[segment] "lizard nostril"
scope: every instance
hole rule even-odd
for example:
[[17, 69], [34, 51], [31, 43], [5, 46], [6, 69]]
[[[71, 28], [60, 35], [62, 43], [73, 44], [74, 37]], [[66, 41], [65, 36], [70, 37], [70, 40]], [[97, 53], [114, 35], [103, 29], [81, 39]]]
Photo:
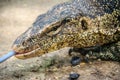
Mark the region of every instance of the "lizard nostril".
[[87, 24], [86, 20], [82, 19], [84, 20], [81, 20], [81, 25], [83, 30], [87, 30], [88, 29], [87, 25], [88, 27], [88, 22]]

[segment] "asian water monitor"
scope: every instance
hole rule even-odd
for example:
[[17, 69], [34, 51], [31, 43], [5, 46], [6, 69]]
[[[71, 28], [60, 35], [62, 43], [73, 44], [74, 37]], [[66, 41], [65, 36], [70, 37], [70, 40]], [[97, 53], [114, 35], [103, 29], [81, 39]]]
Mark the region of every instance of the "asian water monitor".
[[[108, 58], [115, 59], [116, 57], [120, 57], [120, 55], [116, 54], [120, 52], [120, 42], [119, 44], [120, 36], [120, 0], [73, 0], [68, 2], [54, 6], [53, 8], [46, 13], [39, 16], [30, 28], [16, 39], [12, 47], [17, 53], [16, 56], [18, 58], [24, 59], [37, 56], [43, 55], [43, 54], [58, 50], [65, 47], [84, 48], [86, 48], [98, 45], [101, 46], [103, 45], [102, 50], [102, 55], [106, 54], [107, 50], [109, 53], [110, 53], [110, 57], [108, 53], [107, 56], [103, 57], [104, 56], [100, 56], [98, 57], [104, 58]], [[115, 47], [115, 49], [117, 45], [117, 53], [112, 50], [112, 51], [108, 51], [109, 50], [112, 48], [110, 47]], [[104, 44], [109, 44], [109, 45], [104, 47]], [[96, 56], [98, 56], [96, 52]]]

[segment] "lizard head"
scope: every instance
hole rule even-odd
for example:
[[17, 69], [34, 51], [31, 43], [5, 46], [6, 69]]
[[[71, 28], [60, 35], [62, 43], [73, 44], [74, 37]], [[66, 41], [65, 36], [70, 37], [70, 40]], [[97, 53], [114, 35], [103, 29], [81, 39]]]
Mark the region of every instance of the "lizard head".
[[[94, 18], [89, 15], [83, 14], [80, 10], [79, 13], [74, 14], [72, 14], [78, 11], [72, 11], [73, 13], [68, 14], [62, 13], [67, 10], [65, 10], [61, 7], [56, 7], [57, 11], [51, 10], [53, 12], [48, 11], [48, 13], [44, 14], [39, 16], [34, 24], [25, 32], [16, 39], [12, 47], [13, 49], [16, 53], [16, 57], [22, 59], [24, 59], [32, 57], [40, 56], [46, 53], [47, 53], [66, 47], [74, 47], [81, 48], [94, 46], [99, 45], [101, 45], [117, 41], [120, 39], [120, 10], [114, 10], [111, 14], [107, 13], [100, 15], [97, 13], [93, 13], [94, 16], [95, 14]], [[69, 8], [67, 11], [69, 12]], [[60, 10], [62, 10], [64, 11], [60, 11]], [[55, 14], [54, 15], [54, 16], [51, 15]], [[62, 6], [64, 6], [63, 4]], [[75, 10], [77, 10], [76, 8]], [[61, 15], [59, 15], [60, 13]], [[69, 16], [67, 15], [69, 14]], [[63, 15], [64, 14], [64, 17]]]

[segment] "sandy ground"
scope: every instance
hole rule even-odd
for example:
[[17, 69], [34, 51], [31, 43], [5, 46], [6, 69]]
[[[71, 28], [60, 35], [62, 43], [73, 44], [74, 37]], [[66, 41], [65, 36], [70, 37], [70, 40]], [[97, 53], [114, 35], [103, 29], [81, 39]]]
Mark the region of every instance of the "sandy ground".
[[[24, 60], [20, 60], [14, 57], [11, 58], [5, 62], [0, 64], [0, 80], [68, 80], [69, 74], [73, 72], [76, 72], [80, 74], [80, 78], [77, 80], [120, 80], [119, 75], [120, 77], [120, 65], [118, 62], [104, 61], [94, 61], [94, 62], [90, 64], [86, 64], [82, 63], [80, 65], [73, 67], [69, 66], [67, 66], [71, 64], [66, 65], [69, 60], [69, 58], [67, 62], [66, 58], [62, 58], [64, 62], [56, 62], [56, 65], [51, 67], [48, 69], [45, 68], [45, 70], [43, 67], [50, 66], [48, 62], [50, 61], [48, 59], [46, 63], [46, 60], [42, 60], [46, 58], [46, 56], [42, 56], [44, 57], [40, 57]], [[53, 6], [59, 3], [67, 1], [67, 0], [24, 0], [0, 0], [0, 56], [1, 56], [11, 50], [12, 43], [13, 43], [15, 39], [29, 27], [30, 27], [35, 20], [37, 16], [43, 13], [44, 13]], [[62, 54], [68, 53], [68, 49], [63, 49], [61, 50], [53, 53], [64, 53]], [[42, 68], [40, 65], [42, 64]]]

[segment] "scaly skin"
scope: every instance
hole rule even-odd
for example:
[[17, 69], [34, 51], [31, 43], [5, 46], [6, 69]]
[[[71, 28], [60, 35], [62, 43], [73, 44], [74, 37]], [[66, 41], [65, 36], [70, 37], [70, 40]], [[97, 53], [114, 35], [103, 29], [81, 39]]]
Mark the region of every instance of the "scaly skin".
[[[54, 7], [46, 13], [39, 16], [32, 26], [27, 31], [17, 38], [12, 47], [17, 53], [16, 56], [17, 58], [24, 59], [32, 57], [40, 56], [46, 53], [48, 53], [66, 47], [83, 48], [90, 47], [98, 45], [101, 46], [103, 45], [103, 50], [107, 47], [108, 47], [108, 51], [112, 45], [113, 46], [115, 46], [120, 40], [120, 1], [118, 0], [73, 0], [73, 1], [61, 4], [58, 5]], [[104, 57], [99, 55], [99, 56], [95, 53], [98, 57], [106, 59], [108, 56]], [[109, 46], [104, 47], [105, 44], [109, 44], [111, 45]], [[103, 55], [106, 54], [105, 51], [101, 51]], [[111, 60], [117, 57], [112, 56]], [[114, 45], [112, 44], [110, 44], [113, 43], [114, 41]], [[112, 52], [109, 53], [113, 54]]]

